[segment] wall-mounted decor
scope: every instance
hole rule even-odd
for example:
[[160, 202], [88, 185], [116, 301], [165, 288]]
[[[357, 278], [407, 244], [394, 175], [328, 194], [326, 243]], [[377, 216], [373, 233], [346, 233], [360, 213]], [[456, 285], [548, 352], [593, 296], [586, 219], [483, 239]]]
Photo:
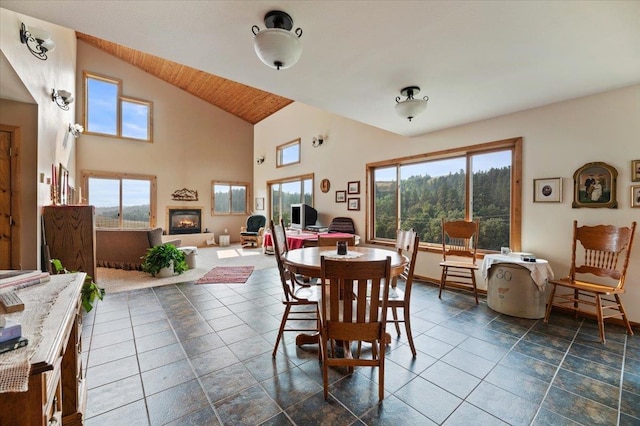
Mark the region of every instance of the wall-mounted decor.
[[198, 194], [197, 190], [190, 190], [186, 188], [182, 188], [184, 189], [177, 190], [172, 193], [172, 200], [185, 201], [198, 201]]
[[348, 182], [348, 186], [347, 191], [348, 194], [359, 194], [360, 192], [360, 181], [351, 181], [353, 182]]
[[640, 160], [633, 160], [631, 164], [632, 174], [631, 172], [632, 179], [630, 179], [634, 182], [640, 182]]
[[587, 207], [594, 208], [617, 208], [616, 190], [617, 182], [617, 170], [613, 167], [603, 162], [590, 162], [577, 169], [574, 175], [574, 200], [572, 204], [573, 208]]
[[348, 210], [352, 210], [359, 211], [360, 209], [360, 198], [349, 198], [348, 201]]
[[346, 191], [342, 190], [340, 191], [336, 191], [335, 194], [335, 202], [338, 203], [342, 203], [346, 202]]
[[534, 195], [533, 202], [553, 202], [558, 203], [562, 202], [562, 178], [556, 178], [534, 179]]
[[631, 188], [631, 199], [630, 206], [634, 208], [640, 208], [640, 185], [633, 185], [629, 188]]
[[323, 193], [327, 193], [330, 189], [330, 183], [329, 179], [322, 179], [321, 183], [320, 184], [320, 188]]
[[264, 210], [264, 202], [266, 200], [262, 197], [255, 199], [255, 210]]

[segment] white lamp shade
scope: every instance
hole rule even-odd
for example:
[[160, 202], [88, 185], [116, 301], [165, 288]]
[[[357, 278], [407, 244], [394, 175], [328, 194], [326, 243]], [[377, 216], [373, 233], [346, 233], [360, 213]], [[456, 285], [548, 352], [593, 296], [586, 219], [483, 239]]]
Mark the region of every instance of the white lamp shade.
[[47, 52], [50, 52], [54, 50], [56, 46], [55, 42], [51, 39], [47, 39], [41, 44], [41, 48]]
[[422, 99], [409, 99], [395, 103], [395, 109], [397, 114], [402, 117], [411, 120], [411, 119], [425, 111], [427, 106], [427, 101]]
[[299, 60], [302, 50], [300, 39], [296, 34], [288, 30], [276, 28], [267, 28], [256, 34], [254, 40], [254, 46], [257, 56], [267, 65], [278, 70], [279, 63], [279, 69], [286, 69], [294, 65]]

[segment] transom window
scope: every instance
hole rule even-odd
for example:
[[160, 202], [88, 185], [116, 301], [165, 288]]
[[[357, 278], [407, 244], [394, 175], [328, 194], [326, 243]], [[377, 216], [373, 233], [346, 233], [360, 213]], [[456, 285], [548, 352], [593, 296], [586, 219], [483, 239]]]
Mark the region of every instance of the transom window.
[[212, 215], [221, 215], [248, 214], [248, 190], [249, 186], [247, 183], [233, 182], [212, 181]]
[[87, 193], [88, 204], [95, 206], [95, 220], [97, 228], [134, 229], [149, 228], [156, 226], [156, 196], [157, 180], [155, 176], [101, 172], [82, 171], [82, 177]]
[[441, 244], [442, 236], [441, 222], [443, 218], [447, 220], [480, 220], [479, 250], [499, 251], [501, 247], [510, 247], [514, 250], [520, 250], [521, 147], [522, 139], [518, 138], [421, 156], [368, 165], [368, 175], [372, 183], [370, 222], [372, 226], [370, 232], [374, 240], [394, 240], [397, 229], [415, 228], [421, 241], [427, 245]]
[[276, 223], [282, 220], [287, 227], [291, 221], [290, 209], [292, 204], [304, 203], [313, 206], [313, 198], [314, 174], [305, 175], [292, 177], [266, 182], [270, 196], [270, 218]]
[[152, 102], [128, 97], [122, 95], [122, 80], [84, 72], [85, 105], [84, 112], [84, 128], [87, 133], [112, 136], [143, 141], [152, 141]]
[[276, 148], [277, 167], [280, 167], [297, 163], [300, 163], [301, 159], [300, 154], [300, 145], [301, 139], [299, 138], [297, 139], [278, 146]]

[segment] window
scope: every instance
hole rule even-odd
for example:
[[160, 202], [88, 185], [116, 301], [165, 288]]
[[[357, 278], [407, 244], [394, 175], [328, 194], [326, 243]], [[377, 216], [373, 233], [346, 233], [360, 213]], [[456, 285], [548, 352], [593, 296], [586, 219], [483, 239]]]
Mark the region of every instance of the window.
[[279, 146], [276, 149], [277, 167], [300, 163], [300, 145], [301, 139], [299, 138]]
[[240, 214], [245, 215], [250, 211], [247, 209], [248, 203], [248, 184], [244, 183], [223, 182], [219, 181], [212, 181], [212, 215], [227, 215]]
[[97, 228], [134, 229], [149, 228], [156, 226], [156, 176], [83, 171], [82, 177], [88, 192], [88, 204], [95, 206], [95, 220]]
[[370, 233], [374, 240], [394, 240], [397, 228], [407, 229], [413, 228], [417, 231], [421, 241], [426, 244], [441, 244], [441, 218], [450, 219], [480, 220], [479, 250], [499, 251], [500, 247], [507, 246], [520, 251], [521, 138], [517, 138], [437, 153], [368, 165], [368, 175], [372, 183], [370, 222], [372, 226]]
[[85, 96], [84, 125], [86, 133], [112, 136], [145, 141], [152, 141], [152, 102], [121, 96], [122, 80], [92, 74], [84, 72]]
[[314, 177], [312, 173], [308, 175], [298, 176], [267, 182], [270, 199], [271, 218], [274, 222], [278, 222], [282, 219], [286, 227], [291, 222], [290, 211], [291, 204], [304, 203], [313, 206], [313, 197]]

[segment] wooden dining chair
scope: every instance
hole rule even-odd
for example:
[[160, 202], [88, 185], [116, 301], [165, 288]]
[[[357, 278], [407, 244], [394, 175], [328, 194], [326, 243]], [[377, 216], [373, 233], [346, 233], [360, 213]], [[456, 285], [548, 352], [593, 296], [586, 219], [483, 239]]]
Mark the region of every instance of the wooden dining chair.
[[[573, 311], [577, 319], [579, 313], [593, 314], [593, 311], [583, 311], [581, 304], [595, 309], [599, 329], [600, 341], [605, 344], [604, 322], [605, 318], [621, 317], [626, 327], [628, 334], [633, 335], [633, 331], [619, 295], [625, 292], [624, 286], [636, 225], [633, 221], [630, 227], [617, 227], [609, 225], [585, 226], [577, 227], [577, 221], [573, 222], [573, 238], [571, 263], [569, 275], [559, 280], [553, 280], [548, 283], [553, 286], [548, 300], [544, 322], [548, 322], [552, 307], [562, 307]], [[569, 294], [556, 294], [557, 287], [561, 287], [571, 290]], [[623, 264], [618, 267], [619, 260]], [[596, 277], [600, 278], [594, 281]]]
[[467, 221], [463, 220], [449, 221], [442, 220], [442, 253], [443, 259], [439, 264], [442, 268], [442, 270], [439, 293], [439, 298], [441, 298], [442, 292], [448, 282], [462, 288], [473, 291], [476, 304], [478, 304], [478, 299], [475, 272], [478, 268], [476, 261], [476, 257], [479, 229], [479, 221]]
[[[270, 224], [272, 232], [274, 248], [274, 253], [277, 263], [281, 282], [283, 290], [282, 301], [285, 308], [272, 354], [272, 357], [275, 358], [280, 341], [284, 332], [294, 331], [299, 332], [305, 331], [313, 333], [318, 333], [318, 309], [319, 291], [317, 286], [303, 285], [297, 281], [295, 275], [288, 270], [284, 264], [283, 257], [286, 252], [284, 250], [284, 241], [286, 241], [285, 229], [282, 223], [275, 225], [272, 220]], [[298, 327], [290, 328], [286, 327], [288, 322], [292, 322], [298, 324], [307, 324], [311, 321], [315, 322], [315, 327], [311, 327], [302, 325]]]
[[[385, 356], [384, 343], [388, 294], [390, 285], [391, 258], [375, 261], [350, 262], [342, 260], [332, 260], [321, 256], [321, 279], [325, 284], [319, 308], [320, 322], [320, 347], [322, 358], [324, 397], [328, 399], [328, 367], [333, 366], [346, 366], [351, 374], [356, 366], [378, 367], [378, 382], [379, 400], [384, 399], [384, 366]], [[362, 358], [359, 350], [354, 357], [351, 347], [355, 341], [359, 346], [362, 341], [373, 343], [370, 357]], [[343, 357], [339, 357], [335, 347], [335, 341], [343, 343]], [[371, 297], [365, 297], [370, 293]]]
[[355, 235], [340, 237], [333, 237], [329, 235], [318, 234], [318, 246], [321, 247], [331, 246], [335, 247], [338, 241], [342, 241], [346, 242], [349, 247], [355, 246]]
[[[410, 303], [413, 278], [419, 243], [419, 237], [413, 229], [411, 230], [398, 230], [397, 234], [395, 247], [398, 253], [406, 257], [408, 261], [399, 277], [394, 277], [392, 283], [389, 293], [388, 304], [388, 308], [392, 314], [392, 319], [387, 319], [387, 323], [394, 323], [398, 336], [401, 335], [399, 323], [404, 323], [408, 342], [414, 358], [417, 354], [412, 335], [410, 321]], [[396, 286], [398, 278], [404, 282], [404, 289]], [[402, 309], [402, 317], [400, 318], [398, 314], [398, 309]]]

